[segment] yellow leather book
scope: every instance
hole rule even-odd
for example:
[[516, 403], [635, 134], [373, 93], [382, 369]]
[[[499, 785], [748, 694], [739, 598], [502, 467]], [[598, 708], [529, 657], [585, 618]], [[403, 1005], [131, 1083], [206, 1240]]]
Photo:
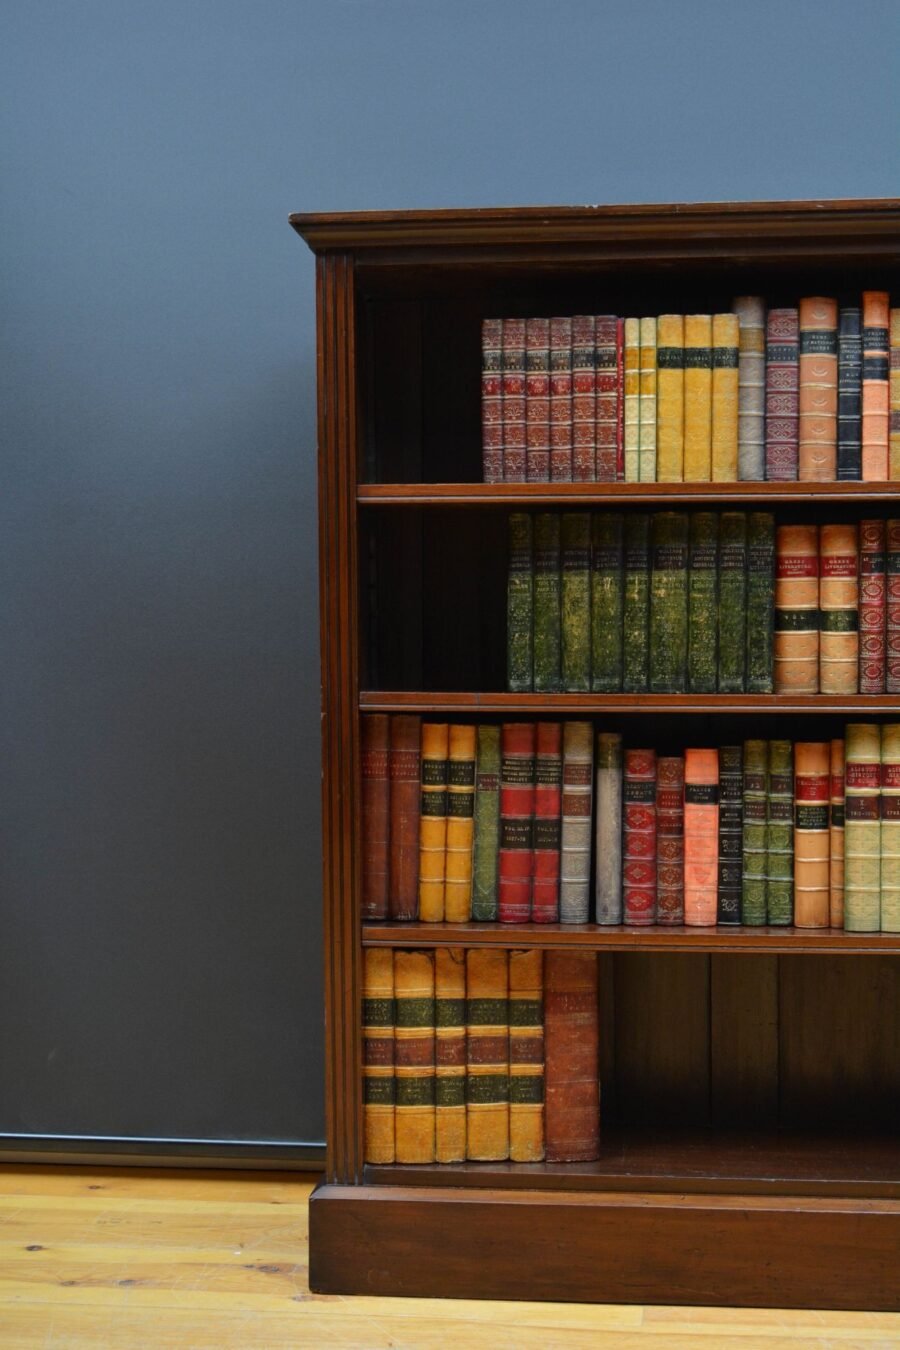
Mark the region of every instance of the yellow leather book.
[[544, 1158], [544, 1053], [543, 1030], [543, 953], [539, 950], [509, 952], [509, 1035], [510, 1078], [509, 1101], [510, 1159], [516, 1162], [537, 1162]]
[[875, 932], [881, 928], [881, 727], [873, 723], [848, 723], [845, 729], [845, 819], [844, 928], [848, 931]]
[[446, 922], [468, 922], [471, 916], [476, 748], [476, 727], [472, 725], [451, 725], [449, 729], [448, 782], [445, 876], [444, 918]]
[[466, 1156], [466, 1110], [465, 1097], [466, 1063], [465, 988], [465, 951], [460, 948], [437, 948], [435, 952], [435, 1063], [436, 1069], [435, 1096], [436, 1162], [443, 1163], [464, 1161]]
[[497, 1161], [509, 1158], [509, 1062], [508, 955], [505, 950], [468, 949], [466, 957], [467, 1078], [466, 1082], [467, 1158], [476, 1161]]
[[830, 850], [829, 823], [831, 746], [829, 742], [796, 742], [794, 752], [794, 922], [799, 928], [828, 928], [830, 923]]
[[890, 403], [889, 380], [889, 329], [890, 317], [888, 292], [880, 291], [864, 291], [862, 297], [862, 317], [863, 339], [861, 425], [862, 449], [862, 477], [864, 481], [879, 481], [889, 478], [889, 425]]
[[712, 480], [716, 482], [734, 482], [738, 480], [738, 469], [739, 319], [733, 312], [712, 315], [712, 442], [711, 446]]
[[900, 724], [894, 723], [882, 726], [881, 848], [881, 931], [900, 933]]
[[829, 909], [830, 927], [840, 929], [844, 926], [844, 739], [833, 739], [830, 743], [830, 885], [830, 905]]
[[448, 794], [447, 786], [449, 743], [449, 729], [447, 724], [423, 723], [421, 739], [421, 803], [419, 845], [419, 919], [423, 922], [443, 922], [445, 917], [445, 877]]
[[362, 1019], [363, 1058], [364, 1156], [369, 1163], [393, 1163], [395, 1158], [394, 978], [392, 949], [373, 948], [364, 951]]
[[819, 591], [820, 626], [819, 649], [819, 692], [829, 694], [857, 693], [859, 681], [859, 587], [858, 536], [856, 523], [824, 524], [820, 528]]
[[687, 315], [684, 319], [684, 431], [683, 474], [685, 482], [710, 481], [712, 468], [711, 453], [712, 418], [712, 320], [710, 315]]
[[654, 317], [640, 318], [640, 402], [639, 423], [639, 481], [644, 482], [655, 482], [657, 477], [657, 321]]
[[396, 1104], [395, 1113], [395, 1158], [397, 1163], [433, 1163], [435, 1159], [435, 999], [434, 958], [430, 953], [421, 951], [394, 951]]
[[640, 372], [640, 321], [637, 317], [624, 319], [624, 342], [623, 353], [624, 375], [624, 466], [625, 482], [639, 482]]
[[892, 481], [900, 481], [900, 308], [890, 309], [889, 354], [889, 476]]
[[661, 482], [683, 482], [684, 414], [684, 320], [682, 315], [660, 315], [657, 324], [657, 480]]

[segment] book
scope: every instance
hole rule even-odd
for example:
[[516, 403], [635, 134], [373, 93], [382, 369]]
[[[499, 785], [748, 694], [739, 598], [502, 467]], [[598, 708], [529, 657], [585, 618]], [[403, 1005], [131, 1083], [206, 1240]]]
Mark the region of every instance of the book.
[[829, 813], [831, 790], [831, 742], [797, 742], [794, 748], [795, 773], [794, 786], [794, 924], [801, 928], [826, 928], [830, 926], [830, 836]]
[[886, 551], [885, 522], [881, 519], [863, 519], [859, 525], [859, 600], [859, 692], [865, 694], [885, 693], [886, 671], [886, 577], [885, 573]]
[[591, 520], [588, 512], [562, 514], [561, 532], [562, 566], [561, 593], [561, 661], [563, 690], [570, 692], [588, 692], [591, 686]]
[[388, 773], [390, 722], [388, 715], [373, 713], [361, 717], [360, 740], [361, 801], [361, 907], [363, 920], [382, 920], [388, 917], [389, 870], [389, 804]]
[[533, 832], [536, 730], [533, 722], [503, 723], [501, 730], [500, 823], [498, 902], [498, 919], [506, 923], [525, 923], [531, 919], [533, 880]]
[[543, 1017], [543, 954], [539, 949], [509, 952], [509, 1157], [512, 1162], [538, 1162], [544, 1158], [544, 1040]]
[[617, 477], [618, 390], [617, 316], [595, 316], [595, 393], [596, 441], [595, 476], [598, 481], [615, 482]]
[[856, 523], [824, 524], [820, 527], [819, 590], [820, 629], [819, 648], [819, 692], [831, 694], [857, 693], [859, 677], [859, 641], [858, 622], [859, 594], [858, 571], [858, 540]]
[[836, 476], [837, 396], [837, 305], [834, 299], [822, 297], [809, 297], [801, 300], [799, 306], [799, 409], [798, 432], [798, 478], [804, 481], [834, 481]]
[[502, 352], [503, 320], [495, 318], [485, 318], [482, 323], [482, 374], [481, 395], [483, 482], [495, 484], [503, 481], [504, 475], [503, 469]]
[[688, 582], [688, 691], [692, 693], [713, 693], [717, 691], [718, 651], [718, 541], [719, 519], [716, 513], [707, 511], [691, 512], [689, 529]]
[[562, 723], [539, 721], [536, 725], [533, 837], [534, 863], [531, 919], [536, 923], [554, 923], [559, 918], [561, 825], [562, 769]]
[[769, 309], [767, 317], [766, 348], [766, 414], [765, 419], [766, 441], [765, 478], [771, 481], [792, 481], [798, 478], [799, 353], [799, 318], [797, 307]]
[[657, 482], [683, 482], [684, 416], [684, 318], [680, 315], [660, 315], [657, 321]]
[[533, 517], [533, 688], [535, 692], [559, 692], [562, 688], [561, 663], [561, 520], [558, 512], [540, 512]]
[[840, 307], [838, 325], [838, 377], [837, 450], [836, 472], [839, 481], [859, 480], [862, 476], [862, 331], [861, 310], [854, 306]]
[[476, 729], [474, 725], [451, 725], [449, 729], [447, 810], [444, 919], [452, 923], [466, 923], [471, 917], [476, 749]]
[[502, 321], [503, 380], [502, 384], [503, 452], [504, 482], [526, 482], [527, 454], [526, 371], [526, 346], [525, 319], [505, 317]]
[[721, 512], [719, 526], [718, 579], [718, 690], [724, 693], [744, 692], [746, 682], [747, 552], [747, 512]]
[[900, 308], [890, 309], [889, 356], [889, 476], [891, 481], [900, 481]]
[[395, 1154], [394, 1124], [395, 1110], [393, 949], [388, 948], [371, 948], [363, 952], [362, 1040], [363, 1056], [363, 1124], [365, 1161], [371, 1163], [393, 1163]]
[[711, 443], [711, 460], [712, 480], [718, 482], [733, 482], [738, 480], [738, 432], [739, 366], [739, 318], [733, 314], [714, 314], [712, 318]]
[[622, 689], [623, 666], [624, 542], [624, 520], [622, 514], [607, 512], [593, 512], [591, 521], [592, 539], [591, 564], [591, 684], [594, 692], [618, 692]]
[[435, 968], [435, 1161], [439, 1163], [463, 1162], [466, 1158], [466, 954], [462, 948], [437, 947], [434, 954]]
[[626, 749], [624, 753], [623, 797], [623, 821], [624, 825], [622, 882], [623, 896], [623, 920], [626, 925], [642, 926], [653, 925], [656, 921], [657, 854], [656, 849], [656, 755], [653, 749]]
[[776, 558], [774, 632], [774, 680], [776, 693], [807, 694], [818, 692], [819, 657], [819, 580], [818, 576], [819, 558], [818, 527], [814, 524], [778, 525], [776, 532]]
[[[659, 756], [657, 760], [656, 800], [657, 850], [657, 909], [656, 922], [660, 925], [681, 925], [684, 921], [684, 761], [682, 756]], [[599, 833], [599, 774], [598, 770], [598, 878], [601, 864]], [[599, 919], [599, 891], [598, 887], [598, 923]]]
[[571, 481], [573, 469], [572, 420], [572, 320], [568, 317], [555, 317], [550, 320], [550, 468], [551, 481]]
[[389, 826], [390, 848], [389, 873], [389, 912], [392, 919], [402, 921], [416, 919], [418, 911], [418, 899], [421, 775], [421, 716], [414, 714], [396, 714], [391, 717], [389, 759]]
[[684, 826], [684, 923], [689, 926], [715, 926], [717, 910], [719, 791], [718, 780], [718, 755], [715, 749], [688, 748], [685, 752]]
[[718, 849], [717, 922], [721, 924], [738, 925], [741, 921], [743, 827], [743, 780], [742, 747], [738, 745], [718, 747], [719, 806]]
[[593, 481], [596, 477], [596, 404], [594, 363], [595, 323], [593, 316], [580, 315], [572, 317], [572, 418], [573, 440], [573, 481]]
[[775, 561], [775, 516], [768, 512], [750, 512], [748, 518], [746, 660], [746, 692], [751, 693], [772, 693], [774, 688], [773, 658]]
[[887, 520], [885, 529], [886, 611], [885, 640], [885, 691], [890, 694], [900, 693], [900, 518]]
[[623, 692], [645, 692], [648, 686], [649, 668], [649, 551], [650, 517], [643, 513], [628, 513], [625, 518], [624, 537], [623, 656]]
[[711, 481], [712, 472], [712, 317], [708, 315], [685, 315], [684, 320], [684, 346], [683, 475], [686, 482]]
[[531, 692], [533, 688], [533, 532], [531, 515], [524, 513], [511, 513], [508, 519], [507, 645], [507, 687], [510, 692]]
[[651, 519], [650, 542], [651, 575], [650, 581], [649, 660], [649, 687], [651, 692], [685, 692], [687, 676], [688, 614], [687, 564], [688, 560], [688, 514], [681, 512], [655, 512]]
[[738, 468], [740, 480], [762, 480], [765, 476], [765, 397], [766, 393], [765, 350], [766, 315], [765, 302], [755, 295], [735, 298], [732, 308], [739, 318]]
[[473, 948], [466, 951], [466, 1125], [467, 1159], [474, 1161], [503, 1161], [509, 1157], [509, 962], [506, 950]]
[[550, 347], [549, 320], [545, 318], [527, 318], [525, 331], [526, 356], [526, 481], [531, 482], [550, 482], [551, 429], [550, 398]]
[[848, 931], [875, 932], [881, 928], [881, 802], [881, 729], [877, 724], [848, 723], [845, 728], [845, 805], [844, 928]]
[[498, 918], [498, 869], [500, 826], [500, 727], [483, 724], [477, 727], [477, 748], [473, 860], [473, 882], [472, 919], [477, 922], [494, 921]]
[[443, 922], [445, 915], [445, 880], [448, 785], [449, 729], [447, 723], [423, 723], [421, 750], [421, 792], [420, 807], [418, 913], [421, 922]]
[[844, 739], [837, 738], [830, 741], [830, 801], [829, 826], [829, 923], [832, 928], [842, 929], [844, 921]]
[[640, 322], [638, 318], [625, 318], [624, 323], [624, 343], [623, 350], [624, 372], [624, 480], [630, 482], [639, 482], [639, 432], [640, 410]]
[[617, 403], [616, 438], [616, 480], [620, 482], [625, 481], [624, 451], [624, 321], [620, 316], [616, 321]]
[[743, 794], [741, 923], [746, 926], [765, 926], [767, 919], [767, 812], [768, 790], [768, 745], [765, 740], [749, 739], [743, 744]]
[[[622, 738], [620, 734], [599, 732], [597, 738], [596, 801], [596, 876], [595, 880], [596, 922], [602, 925], [616, 925], [622, 923], [622, 827], [623, 813], [622, 790], [623, 758]], [[587, 922], [590, 916], [586, 903], [582, 908], [579, 922]]]
[[640, 370], [639, 389], [640, 393], [639, 436], [639, 481], [644, 482], [655, 482], [657, 478], [657, 397], [658, 378], [657, 361], [657, 320], [652, 317], [642, 317], [639, 324], [640, 344]]
[[886, 291], [864, 291], [862, 297], [862, 476], [864, 481], [880, 481], [889, 479], [889, 297]]
[[433, 1163], [435, 1159], [435, 1003], [434, 956], [429, 952], [396, 950], [394, 954], [395, 1070], [395, 1162], [400, 1163]]
[[790, 925], [793, 921], [793, 824], [794, 806], [793, 751], [792, 743], [787, 740], [769, 740], [768, 745], [768, 785], [767, 808], [767, 924], [772, 925]]
[[599, 1042], [597, 964], [596, 954], [547, 950], [544, 961], [545, 1119], [545, 1155], [548, 1162], [592, 1161], [599, 1156]]
[[888, 723], [881, 728], [881, 856], [880, 879], [880, 931], [895, 933], [900, 932], [900, 723]]
[[560, 920], [564, 923], [583, 923], [589, 920], [589, 893], [591, 858], [592, 785], [593, 777], [593, 728], [590, 722], [566, 721], [563, 730], [563, 753], [560, 904]]

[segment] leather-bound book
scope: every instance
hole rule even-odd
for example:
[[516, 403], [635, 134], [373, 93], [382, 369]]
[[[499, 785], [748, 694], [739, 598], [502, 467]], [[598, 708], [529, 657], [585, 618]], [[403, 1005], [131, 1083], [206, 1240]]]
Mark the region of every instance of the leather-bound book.
[[570, 317], [555, 317], [550, 320], [550, 434], [551, 446], [550, 461], [551, 481], [571, 481], [573, 452], [572, 437], [572, 321]]
[[885, 640], [885, 688], [887, 693], [894, 694], [900, 693], [900, 519], [889, 519], [886, 524], [886, 617]]
[[771, 481], [792, 481], [798, 478], [799, 353], [799, 318], [797, 308], [769, 309], [767, 317], [766, 350], [766, 453], [765, 478]]
[[776, 693], [807, 694], [818, 692], [819, 662], [819, 555], [818, 528], [815, 524], [779, 525], [776, 530], [776, 557], [774, 633], [774, 672]]
[[546, 951], [544, 962], [544, 1018], [546, 1095], [545, 1116], [546, 1158], [548, 1162], [594, 1161], [599, 1155], [600, 1102], [597, 961], [595, 953], [572, 953], [565, 951]]
[[717, 923], [737, 926], [741, 921], [743, 826], [743, 787], [742, 746], [719, 746], [719, 845]]
[[418, 915], [422, 922], [443, 922], [445, 917], [445, 884], [448, 784], [449, 728], [446, 723], [423, 723], [421, 751], [421, 797], [420, 801]]
[[561, 518], [558, 512], [542, 512], [535, 515], [533, 521], [534, 571], [533, 586], [533, 687], [535, 692], [558, 692], [562, 689], [561, 674]]
[[625, 481], [624, 438], [624, 401], [625, 393], [624, 370], [624, 320], [621, 316], [616, 318], [617, 398], [616, 449], [616, 480], [620, 482]]
[[657, 407], [658, 385], [657, 352], [657, 320], [652, 317], [643, 317], [640, 321], [640, 412], [639, 435], [639, 481], [644, 482], [655, 482], [657, 478], [658, 451], [657, 446]]
[[684, 316], [667, 314], [659, 316], [657, 323], [657, 362], [658, 366], [657, 391], [657, 480], [661, 482], [682, 482], [684, 477]]
[[880, 905], [881, 931], [895, 933], [900, 932], [900, 723], [892, 723], [882, 726], [881, 840], [881, 872]]
[[485, 318], [482, 323], [482, 375], [481, 396], [483, 463], [483, 479], [486, 484], [503, 482], [502, 350], [503, 320], [495, 318]]
[[533, 688], [533, 532], [531, 515], [524, 513], [511, 513], [508, 520], [507, 647], [507, 683], [509, 692], [531, 692]]
[[642, 513], [628, 513], [625, 518], [624, 539], [623, 661], [623, 692], [645, 692], [648, 686], [649, 666], [649, 553], [650, 516]]
[[712, 317], [708, 315], [686, 315], [684, 319], [684, 440], [683, 464], [684, 482], [710, 481], [712, 475]]
[[718, 652], [718, 541], [719, 519], [717, 512], [700, 511], [691, 513], [689, 529], [688, 582], [688, 691], [692, 693], [714, 693], [717, 689]]
[[657, 857], [656, 838], [656, 755], [653, 749], [629, 749], [624, 752], [623, 808], [624, 828], [623, 865], [623, 920], [626, 925], [645, 926], [656, 924]]
[[544, 1046], [543, 1023], [543, 954], [541, 950], [510, 951], [509, 956], [509, 1155], [512, 1162], [538, 1162], [544, 1158]]
[[589, 917], [593, 765], [593, 728], [590, 722], [566, 721], [563, 732], [563, 753], [560, 903], [560, 920], [564, 923], [586, 923]]
[[859, 524], [860, 572], [859, 642], [859, 692], [865, 694], [885, 693], [886, 667], [886, 546], [885, 523], [883, 519], [864, 519]]
[[[682, 756], [662, 756], [657, 759], [656, 806], [657, 841], [657, 925], [681, 925], [684, 921], [684, 761]], [[601, 862], [598, 854], [598, 877]], [[599, 844], [599, 824], [598, 820], [598, 848]]]
[[503, 448], [504, 480], [508, 482], [526, 482], [527, 454], [526, 368], [526, 320], [518, 318], [504, 318], [503, 323], [502, 349], [503, 354], [502, 406], [503, 410]]
[[725, 693], [738, 693], [745, 691], [746, 673], [747, 570], [747, 512], [723, 512], [720, 517], [718, 563], [718, 691]]
[[838, 326], [838, 403], [837, 426], [837, 477], [839, 481], [859, 480], [862, 476], [862, 327], [861, 312], [858, 307], [840, 307]]
[[775, 581], [775, 520], [773, 514], [766, 512], [750, 512], [748, 520], [747, 611], [746, 647], [746, 688], [748, 693], [772, 693], [774, 688], [773, 653], [774, 587]]
[[534, 854], [532, 908], [531, 918], [534, 923], [555, 923], [559, 918], [562, 773], [562, 722], [541, 722], [536, 723], [536, 742], [533, 841]]
[[591, 677], [593, 692], [618, 692], [622, 690], [623, 654], [624, 544], [624, 520], [621, 514], [600, 511], [592, 513], [591, 596]]
[[364, 1161], [372, 1163], [393, 1163], [395, 1152], [394, 1127], [395, 1107], [393, 950], [388, 948], [371, 948], [363, 953], [363, 989], [362, 1012], [364, 1149]]
[[525, 923], [531, 919], [533, 877], [533, 829], [536, 733], [534, 722], [503, 723], [501, 730], [499, 885], [498, 917], [502, 923]]
[[739, 320], [735, 314], [717, 314], [712, 316], [712, 407], [711, 452], [712, 480], [718, 482], [734, 482], [738, 479]]
[[880, 481], [889, 479], [889, 294], [882, 291], [865, 291], [862, 296], [862, 476], [864, 481]]
[[625, 482], [639, 482], [640, 371], [640, 322], [638, 318], [625, 318], [624, 323], [624, 345], [623, 349], [624, 371], [624, 467]]
[[739, 479], [744, 480], [763, 480], [765, 475], [766, 319], [765, 301], [756, 295], [735, 298], [733, 309], [739, 320]]
[[794, 748], [795, 764], [794, 791], [794, 924], [801, 928], [826, 928], [830, 926], [830, 830], [829, 826], [831, 742], [797, 742]]
[[889, 340], [890, 344], [889, 367], [889, 476], [891, 481], [900, 481], [900, 308], [891, 308], [890, 313], [890, 323]]
[[390, 720], [386, 714], [368, 714], [361, 717], [361, 745], [360, 749], [362, 828], [361, 834], [362, 850], [362, 916], [365, 921], [386, 919], [388, 915], [389, 869], [389, 782], [388, 775]]
[[[595, 880], [596, 922], [602, 925], [617, 925], [622, 923], [622, 893], [623, 751], [621, 734], [600, 732], [597, 737], [596, 802], [596, 876]], [[585, 904], [580, 921], [586, 922], [590, 916]]]
[[741, 894], [741, 923], [746, 926], [765, 926], [767, 919], [767, 811], [768, 789], [768, 746], [765, 740], [751, 739], [744, 742], [743, 751], [742, 887]]
[[572, 369], [573, 472], [573, 481], [593, 481], [596, 476], [596, 406], [594, 362], [595, 358], [595, 317], [581, 315], [572, 318], [572, 340], [573, 346]]
[[435, 991], [434, 958], [428, 951], [394, 951], [396, 1105], [395, 1110], [395, 1162], [400, 1163], [433, 1163], [435, 1159]]
[[859, 668], [859, 625], [858, 537], [856, 523], [824, 524], [820, 527], [819, 594], [820, 622], [820, 659], [819, 692], [829, 694], [849, 694], [858, 692]]
[[652, 516], [651, 541], [649, 686], [651, 692], [685, 692], [687, 679], [688, 615], [688, 514], [681, 512], [657, 512]]
[[472, 919], [477, 922], [494, 921], [498, 918], [498, 869], [500, 826], [500, 728], [492, 725], [479, 725], [477, 729], [477, 744], [473, 870]]
[[549, 320], [545, 318], [528, 318], [526, 322], [526, 477], [528, 482], [550, 482], [550, 381]]
[[474, 725], [450, 725], [449, 732], [447, 818], [445, 874], [445, 921], [453, 923], [465, 923], [471, 919], [476, 748], [476, 729]]
[[598, 481], [616, 482], [618, 410], [617, 329], [617, 320], [615, 316], [602, 315], [595, 318], [596, 477]]
[[845, 729], [845, 819], [844, 928], [848, 931], [874, 932], [881, 928], [881, 879], [881, 729], [877, 724], [849, 723]]
[[467, 1158], [474, 1161], [500, 1161], [509, 1158], [509, 1066], [508, 953], [504, 950], [476, 949], [466, 952], [466, 1110]]
[[767, 924], [772, 925], [790, 925], [793, 921], [793, 844], [794, 808], [793, 745], [789, 740], [770, 740], [768, 744], [767, 853]]
[[415, 920], [418, 912], [418, 892], [421, 777], [421, 717], [414, 714], [396, 714], [391, 717], [389, 763], [390, 840], [389, 907], [390, 917], [395, 920]]
[[435, 1161], [439, 1163], [462, 1162], [466, 1157], [466, 1017], [465, 1010], [466, 980], [465, 951], [461, 948], [436, 948], [435, 953]]
[[684, 870], [685, 924], [689, 926], [715, 926], [717, 915], [719, 789], [718, 780], [718, 757], [716, 749], [688, 748], [685, 753]]
[[799, 307], [800, 340], [799, 371], [799, 480], [830, 482], [836, 479], [837, 405], [837, 305], [834, 299], [822, 297], [809, 297], [801, 300]]
[[844, 922], [844, 836], [845, 806], [844, 783], [844, 739], [832, 739], [829, 746], [830, 760], [829, 863], [829, 926], [841, 930]]
[[561, 602], [561, 661], [563, 690], [570, 692], [588, 692], [591, 685], [591, 520], [588, 512], [566, 513], [562, 515], [561, 534], [562, 561]]

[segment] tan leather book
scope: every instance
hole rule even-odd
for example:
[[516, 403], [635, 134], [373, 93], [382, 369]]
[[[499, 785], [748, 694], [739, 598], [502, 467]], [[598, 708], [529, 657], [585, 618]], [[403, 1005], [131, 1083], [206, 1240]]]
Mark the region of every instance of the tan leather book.
[[883, 291], [865, 291], [862, 296], [862, 477], [864, 481], [882, 481], [889, 479], [889, 294]]
[[738, 369], [740, 336], [738, 315], [732, 313], [712, 315], [712, 419], [711, 444], [712, 480], [718, 482], [734, 482], [738, 480], [739, 402], [739, 373]]
[[639, 481], [644, 482], [655, 482], [657, 478], [657, 397], [658, 378], [657, 363], [657, 319], [652, 317], [645, 317], [640, 319], [639, 438]]
[[623, 350], [624, 372], [624, 466], [625, 482], [639, 482], [640, 373], [640, 322], [637, 317], [624, 319], [624, 345]]
[[472, 725], [450, 725], [449, 735], [444, 917], [446, 922], [467, 923], [471, 916], [476, 748], [476, 727]]
[[889, 477], [891, 481], [900, 481], [900, 308], [891, 308], [890, 313], [890, 323], [889, 340], [890, 344], [889, 367]]
[[443, 922], [445, 917], [445, 878], [448, 794], [447, 787], [449, 743], [449, 728], [447, 724], [423, 723], [421, 747], [421, 808], [419, 828], [419, 919], [423, 922]]
[[830, 924], [830, 843], [829, 820], [831, 746], [829, 742], [796, 742], [794, 749], [794, 924], [801, 928], [827, 928]]
[[685, 751], [684, 864], [684, 921], [686, 926], [715, 926], [717, 915], [718, 848], [719, 807], [718, 802], [718, 753], [716, 749], [689, 748]]
[[510, 1160], [516, 1162], [537, 1162], [544, 1158], [544, 1039], [543, 1016], [543, 952], [539, 950], [509, 952], [509, 1104]]
[[434, 959], [431, 953], [420, 951], [394, 951], [396, 1109], [395, 1114], [395, 1160], [399, 1163], [433, 1163], [435, 1159], [435, 988]]
[[875, 723], [848, 723], [845, 729], [845, 811], [844, 928], [848, 931], [874, 932], [880, 930], [881, 878], [881, 728]]
[[465, 1086], [466, 1082], [465, 951], [460, 948], [436, 948], [435, 956], [435, 1160], [439, 1163], [460, 1162], [466, 1159], [466, 1117]]
[[466, 955], [466, 1034], [467, 1056], [466, 1109], [467, 1157], [475, 1161], [499, 1161], [509, 1158], [509, 1013], [508, 954], [505, 950], [469, 949]]
[[779, 525], [776, 534], [776, 561], [774, 635], [774, 677], [776, 693], [817, 693], [819, 676], [819, 553], [818, 528], [815, 524]]
[[757, 481], [765, 478], [765, 449], [766, 309], [764, 300], [758, 296], [745, 296], [734, 299], [733, 309], [739, 320], [738, 465], [738, 478]]
[[710, 315], [686, 315], [684, 321], [684, 441], [683, 464], [684, 482], [710, 481], [712, 472], [711, 448], [712, 438], [712, 319]]
[[830, 894], [829, 911], [830, 927], [839, 929], [843, 928], [844, 918], [844, 739], [833, 739], [830, 743], [830, 834], [829, 849], [830, 857], [829, 874]]
[[808, 297], [800, 300], [799, 311], [800, 331], [799, 380], [799, 479], [806, 481], [834, 481], [836, 477], [837, 416], [837, 301], [824, 297]]
[[657, 321], [657, 480], [661, 482], [683, 482], [684, 417], [684, 320], [682, 315], [660, 315]]
[[881, 897], [880, 901], [881, 931], [895, 933], [900, 932], [900, 724], [893, 723], [882, 726], [881, 846]]
[[831, 694], [857, 693], [859, 685], [859, 578], [858, 535], [856, 523], [822, 524], [819, 535], [819, 607], [820, 611], [819, 692]]
[[364, 951], [362, 1017], [364, 1149], [364, 1160], [371, 1163], [393, 1163], [395, 1159], [394, 979], [393, 974], [393, 950], [388, 948], [374, 948]]

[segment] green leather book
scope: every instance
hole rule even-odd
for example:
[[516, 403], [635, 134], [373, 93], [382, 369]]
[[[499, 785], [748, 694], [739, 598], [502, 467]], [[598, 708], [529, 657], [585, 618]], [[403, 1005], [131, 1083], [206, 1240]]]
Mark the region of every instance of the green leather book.
[[793, 921], [793, 816], [793, 742], [786, 740], [769, 741], [768, 766], [767, 832], [767, 921], [769, 925], [791, 925]]
[[651, 575], [650, 580], [649, 688], [651, 692], [682, 693], [686, 690], [688, 612], [687, 593], [688, 518], [687, 513], [659, 512], [652, 517], [650, 536]]
[[717, 559], [719, 518], [716, 512], [701, 511], [691, 513], [689, 527], [688, 572], [688, 691], [694, 693], [714, 693], [717, 689], [718, 640], [718, 618], [717, 595], [718, 588]]
[[624, 533], [623, 663], [623, 692], [646, 692], [648, 687], [649, 605], [649, 540], [650, 518], [647, 514], [629, 514], [626, 519]]
[[718, 562], [718, 691], [726, 693], [739, 693], [745, 690], [746, 649], [747, 531], [747, 512], [723, 512], [720, 518]]
[[740, 923], [749, 926], [765, 926], [767, 919], [767, 815], [768, 793], [768, 743], [764, 740], [752, 739], [744, 742], [743, 751], [742, 885], [741, 890]]
[[531, 692], [533, 688], [533, 567], [532, 522], [530, 515], [523, 513], [511, 513], [508, 522], [507, 655], [507, 682], [509, 692]]
[[590, 562], [591, 516], [586, 513], [563, 513], [561, 532], [562, 554], [562, 600], [561, 609], [562, 681], [563, 689], [568, 692], [586, 692], [590, 690], [591, 637], [591, 612], [590, 597], [591, 583]]
[[533, 522], [534, 564], [534, 583], [533, 687], [535, 692], [558, 692], [562, 689], [561, 678], [561, 525], [559, 513], [537, 513]]
[[766, 512], [750, 512], [748, 523], [747, 574], [746, 681], [747, 693], [770, 693], [774, 691], [773, 665], [774, 579], [775, 555], [775, 523], [773, 514]]
[[498, 916], [498, 871], [500, 804], [499, 792], [500, 780], [500, 727], [491, 725], [478, 725], [477, 736], [473, 867], [472, 921], [496, 921]]
[[592, 518], [592, 586], [591, 590], [592, 688], [594, 692], [620, 692], [622, 688], [624, 557], [623, 549], [624, 525], [623, 515], [597, 511]]

